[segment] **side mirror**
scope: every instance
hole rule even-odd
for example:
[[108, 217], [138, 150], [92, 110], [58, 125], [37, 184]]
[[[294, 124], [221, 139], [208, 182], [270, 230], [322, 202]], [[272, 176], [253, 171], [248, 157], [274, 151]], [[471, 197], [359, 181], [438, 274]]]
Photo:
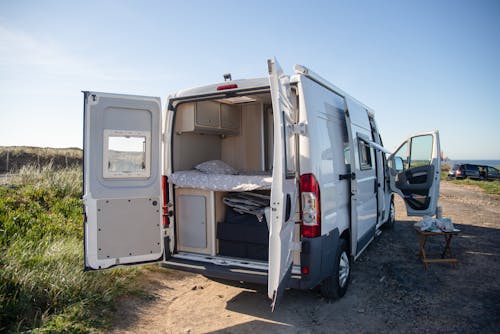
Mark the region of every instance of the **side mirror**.
[[394, 164], [394, 168], [398, 173], [403, 171], [404, 169], [403, 159], [400, 157], [395, 157], [393, 158]]

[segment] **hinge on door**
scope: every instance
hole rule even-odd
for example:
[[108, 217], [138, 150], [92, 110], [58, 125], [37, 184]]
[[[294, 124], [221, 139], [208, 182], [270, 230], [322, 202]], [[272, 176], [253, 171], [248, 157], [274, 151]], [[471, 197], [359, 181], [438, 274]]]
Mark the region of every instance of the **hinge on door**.
[[99, 99], [96, 94], [91, 94], [88, 99], [87, 102], [90, 105], [94, 105], [98, 104], [98, 101]]
[[340, 174], [339, 176], [339, 180], [354, 180], [356, 179], [356, 175], [353, 171], [353, 173], [345, 174]]
[[267, 60], [268, 68], [268, 73], [271, 74], [272, 72], [272, 64], [273, 64], [271, 59], [269, 59]]
[[288, 126], [291, 133], [299, 135], [303, 135], [305, 136], [307, 132], [307, 127], [305, 123], [300, 123], [296, 124], [289, 124]]

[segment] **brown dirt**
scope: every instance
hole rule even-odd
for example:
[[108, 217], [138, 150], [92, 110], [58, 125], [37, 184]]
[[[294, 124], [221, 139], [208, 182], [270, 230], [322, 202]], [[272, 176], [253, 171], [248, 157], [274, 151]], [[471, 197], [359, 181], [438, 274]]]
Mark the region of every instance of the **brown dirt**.
[[[412, 226], [415, 220], [405, 216], [402, 201], [397, 201], [397, 221], [393, 229], [385, 230], [353, 265], [351, 284], [345, 297], [335, 302], [324, 301], [317, 291], [286, 291], [281, 303], [275, 312], [271, 314], [265, 286], [216, 281], [194, 274], [160, 269], [146, 272], [144, 278], [150, 298], [129, 297], [120, 302], [112, 329], [113, 333], [350, 333], [392, 332], [427, 333], [443, 332], [456, 333], [497, 333], [500, 326], [500, 220], [500, 197], [488, 195], [473, 187], [464, 187], [442, 181], [440, 204], [446, 217], [451, 217], [456, 227], [462, 230], [461, 235], [452, 241], [453, 250], [459, 260], [457, 269], [452, 269], [449, 264], [430, 264], [427, 272], [417, 259], [418, 247], [417, 236]], [[432, 240], [431, 250], [439, 250], [442, 240]]]

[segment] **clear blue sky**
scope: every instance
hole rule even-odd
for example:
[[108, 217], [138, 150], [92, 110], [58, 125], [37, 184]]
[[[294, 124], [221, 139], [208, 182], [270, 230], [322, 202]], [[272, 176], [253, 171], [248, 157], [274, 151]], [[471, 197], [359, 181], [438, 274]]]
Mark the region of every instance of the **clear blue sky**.
[[275, 55], [289, 74], [294, 63], [306, 65], [374, 109], [386, 148], [393, 149], [406, 135], [423, 130], [440, 129], [443, 152], [452, 159], [500, 159], [500, 1], [235, 1], [4, 1], [0, 2], [0, 145], [24, 145], [57, 147], [82, 146], [82, 89], [165, 97], [176, 90], [221, 81], [223, 73], [231, 72], [234, 78], [258, 77], [267, 75], [266, 59]]

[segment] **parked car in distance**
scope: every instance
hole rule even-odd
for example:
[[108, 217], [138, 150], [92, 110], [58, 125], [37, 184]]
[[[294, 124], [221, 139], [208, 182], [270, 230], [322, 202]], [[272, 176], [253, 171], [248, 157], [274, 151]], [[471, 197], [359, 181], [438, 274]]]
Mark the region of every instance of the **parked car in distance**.
[[478, 165], [468, 164], [454, 164], [448, 173], [448, 179], [464, 179], [468, 178], [475, 179], [480, 179], [480, 174], [479, 167]]
[[490, 166], [479, 166], [480, 175], [480, 179], [483, 180], [493, 181], [496, 180], [500, 180], [500, 172], [497, 168]]

